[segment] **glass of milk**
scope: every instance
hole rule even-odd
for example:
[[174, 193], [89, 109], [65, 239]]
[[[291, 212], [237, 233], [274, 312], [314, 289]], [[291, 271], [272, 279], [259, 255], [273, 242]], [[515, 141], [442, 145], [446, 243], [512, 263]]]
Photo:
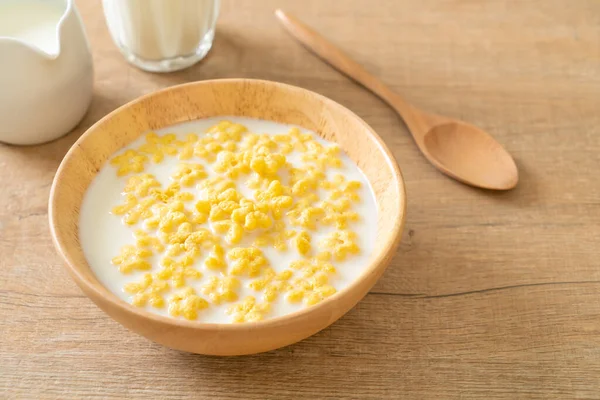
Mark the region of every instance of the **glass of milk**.
[[104, 11], [108, 27], [114, 41], [127, 60], [134, 65], [144, 70], [154, 72], [168, 72], [187, 68], [205, 57], [212, 45], [219, 8], [220, 0], [103, 0]]

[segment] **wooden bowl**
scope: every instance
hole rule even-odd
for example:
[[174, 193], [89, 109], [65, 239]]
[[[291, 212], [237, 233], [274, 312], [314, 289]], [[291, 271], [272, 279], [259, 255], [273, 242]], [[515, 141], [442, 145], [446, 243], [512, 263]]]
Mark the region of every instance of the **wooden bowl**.
[[[243, 79], [228, 79], [197, 82], [171, 87], [142, 97], [117, 109], [93, 125], [71, 148], [60, 165], [52, 186], [49, 204], [49, 220], [54, 243], [75, 282], [101, 309], [124, 326], [152, 340], [172, 348], [190, 352], [215, 355], [240, 355], [267, 351], [297, 342], [323, 329], [338, 319], [363, 298], [388, 266], [399, 244], [404, 223], [406, 198], [402, 176], [392, 155], [381, 139], [363, 120], [339, 104], [316, 93], [289, 85], [266, 81]], [[161, 316], [133, 306], [120, 299], [99, 283], [87, 262], [80, 245], [78, 227], [80, 206], [88, 185], [110, 156], [145, 132], [188, 121], [221, 115], [245, 116], [302, 126], [339, 145], [367, 176], [375, 192], [378, 211], [376, 246], [362, 275], [348, 287], [318, 304], [287, 315], [252, 323], [230, 324], [203, 323]]]

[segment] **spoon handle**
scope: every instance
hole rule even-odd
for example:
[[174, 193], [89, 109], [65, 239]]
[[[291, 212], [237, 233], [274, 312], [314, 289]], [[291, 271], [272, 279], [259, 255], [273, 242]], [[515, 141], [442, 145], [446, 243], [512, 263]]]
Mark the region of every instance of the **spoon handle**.
[[418, 115], [422, 113], [404, 100], [381, 81], [367, 71], [360, 65], [351, 59], [338, 48], [326, 39], [298, 20], [294, 17], [278, 9], [275, 14], [287, 31], [306, 47], [322, 59], [344, 74], [362, 85], [371, 91], [387, 103], [399, 113], [408, 126], [415, 139], [421, 139], [416, 136], [416, 132], [421, 132], [423, 123], [422, 116]]

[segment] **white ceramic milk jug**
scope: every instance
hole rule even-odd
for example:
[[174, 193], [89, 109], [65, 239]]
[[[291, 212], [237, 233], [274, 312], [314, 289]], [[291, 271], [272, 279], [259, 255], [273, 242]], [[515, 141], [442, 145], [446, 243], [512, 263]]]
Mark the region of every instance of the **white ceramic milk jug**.
[[93, 84], [93, 70], [90, 50], [80, 17], [75, 7], [74, 0], [0, 0], [0, 142], [23, 145], [42, 143], [58, 138], [73, 129], [83, 117], [91, 101]]

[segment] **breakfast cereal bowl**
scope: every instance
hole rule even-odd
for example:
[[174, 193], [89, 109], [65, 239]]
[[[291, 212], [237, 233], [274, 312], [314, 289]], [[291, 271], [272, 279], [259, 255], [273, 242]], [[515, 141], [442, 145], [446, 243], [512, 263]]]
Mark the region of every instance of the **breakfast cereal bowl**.
[[[377, 134], [355, 114], [337, 103], [311, 91], [276, 82], [249, 79], [214, 80], [178, 85], [139, 98], [110, 113], [86, 131], [67, 153], [56, 174], [50, 195], [49, 218], [54, 243], [70, 274], [87, 296], [116, 321], [136, 333], [173, 349], [211, 355], [241, 355], [262, 352], [295, 343], [329, 326], [361, 300], [384, 272], [398, 248], [404, 223], [406, 201], [403, 180], [395, 159]], [[188, 147], [189, 154], [183, 156], [185, 144], [200, 146], [198, 143], [223, 137], [222, 134], [234, 134], [231, 126], [238, 127], [245, 140], [236, 146], [249, 146], [246, 142], [281, 142], [289, 153], [300, 147], [301, 157], [315, 163], [305, 169], [293, 167], [290, 160], [285, 167], [300, 176], [288, 193], [295, 205], [286, 213], [301, 230], [284, 230], [286, 224], [275, 220], [275, 209], [263, 208], [258, 200], [236, 200], [234, 207], [241, 207], [242, 201], [271, 216], [281, 231], [275, 231], [271, 221], [265, 221], [265, 233], [260, 235], [270, 240], [280, 233], [305, 256], [301, 260], [312, 260], [293, 265], [301, 268], [303, 275], [288, 281], [288, 275], [301, 274], [297, 271], [282, 272], [283, 278], [274, 269], [284, 262], [269, 261], [266, 255], [255, 274], [249, 269], [258, 258], [245, 259], [235, 265], [226, 266], [246, 250], [261, 252], [252, 246], [230, 248], [226, 255], [220, 256], [226, 268], [211, 276], [215, 283], [227, 275], [239, 288], [239, 278], [234, 274], [245, 274], [257, 278], [243, 283], [241, 291], [263, 289], [269, 282], [281, 279], [269, 292], [264, 291], [264, 301], [248, 296], [234, 306], [226, 306], [233, 321], [198, 317], [205, 310], [221, 310], [221, 303], [238, 300], [237, 291], [227, 293], [201, 286], [186, 286], [185, 280], [213, 273], [206, 258], [201, 267], [190, 257], [185, 267], [182, 258], [168, 260], [179, 269], [166, 270], [166, 256], [160, 261], [162, 276], [147, 271], [155, 266], [149, 260], [163, 250], [174, 254], [176, 249], [188, 258], [188, 251], [207, 251], [173, 239], [184, 225], [190, 230], [194, 224], [209, 223], [231, 226], [223, 238], [202, 229], [215, 242], [207, 242], [214, 254], [223, 239], [224, 243], [239, 243], [230, 234], [235, 224], [232, 212], [219, 222], [210, 206], [223, 212], [217, 203], [225, 192], [235, 192], [237, 190], [211, 189], [208, 199], [196, 203], [196, 211], [176, 213], [175, 208], [184, 210], [182, 201], [153, 204], [161, 210], [160, 218], [132, 216], [134, 208], [130, 207], [122, 220], [110, 214], [105, 203], [111, 203], [99, 195], [111, 190], [105, 185], [115, 174], [110, 165], [118, 165], [117, 175], [131, 174], [127, 188], [131, 189], [131, 180], [144, 183], [145, 189], [138, 185], [136, 193], [166, 194], [162, 189], [147, 189], [159, 185], [152, 174], [134, 175], [145, 171], [144, 166], [168, 157], [170, 145], [157, 150], [156, 144], [170, 135], [160, 136], [154, 133], [189, 121], [233, 120], [220, 123], [206, 131], [206, 140], [196, 134], [186, 136], [188, 142], [176, 140], [179, 149], [172, 152], [181, 160], [202, 156]], [[318, 169], [330, 164], [340, 167], [334, 154], [339, 146], [341, 159], [344, 157], [362, 172], [373, 198], [364, 201], [367, 215], [360, 214], [372, 245], [358, 257], [356, 275], [339, 289], [313, 281], [319, 275], [326, 283], [327, 278], [320, 269], [329, 268], [328, 273], [337, 273], [329, 259], [345, 265], [346, 252], [360, 254], [358, 247], [342, 249], [339, 240], [331, 250], [316, 253], [317, 243], [311, 245], [310, 229], [303, 230], [310, 221], [300, 218], [310, 204], [321, 204], [318, 208], [326, 216], [314, 221], [331, 223], [335, 232], [345, 232], [348, 217], [358, 213], [339, 213], [329, 206], [334, 201], [322, 200], [319, 203], [308, 203], [308, 197], [294, 197], [302, 186], [298, 181], [310, 171], [313, 176], [314, 193], [330, 189], [327, 199], [353, 195], [355, 186], [339, 174], [331, 180]], [[138, 223], [138, 218], [157, 228], [154, 241], [159, 250], [124, 246], [121, 256], [104, 259], [107, 247], [92, 248], [118, 239], [120, 230]], [[248, 157], [261, 159], [251, 167], [244, 167], [258, 178], [254, 183], [268, 185], [268, 189], [256, 189], [259, 198], [272, 188], [269, 183], [280, 185], [278, 178], [268, 178], [255, 168], [266, 169], [263, 155], [270, 152], [262, 148]], [[245, 127], [234, 120], [246, 121], [259, 131], [263, 126], [292, 126], [290, 134], [276, 139], [244, 131]], [[200, 184], [210, 180], [201, 165], [197, 174], [189, 168], [177, 176], [183, 184]], [[128, 280], [132, 269], [143, 276], [143, 283], [126, 283], [123, 290], [113, 288], [111, 278]], [[214, 150], [215, 155], [203, 154], [222, 167], [225, 150]], [[149, 245], [148, 236], [138, 229], [135, 233], [140, 246]], [[253, 235], [256, 222], [249, 225], [248, 215], [241, 226]], [[180, 222], [174, 229], [172, 216], [176, 214], [193, 222]], [[146, 137], [147, 142], [138, 149], [142, 150], [124, 150]], [[200, 202], [211, 210], [199, 221]], [[237, 171], [227, 170], [228, 178], [237, 179]], [[301, 129], [317, 133], [313, 140], [309, 133], [299, 133]], [[288, 309], [283, 296], [291, 303], [301, 302]], [[173, 290], [173, 295], [166, 300], [166, 290]], [[103, 231], [103, 237], [94, 237], [95, 231]], [[185, 285], [185, 295], [175, 289]], [[137, 204], [134, 194], [127, 198]], [[256, 125], [253, 121], [263, 121], [266, 125]], [[304, 277], [311, 276], [312, 287]], [[228, 146], [212, 143], [219, 149]], [[329, 148], [318, 143], [333, 143]], [[159, 238], [165, 237], [166, 249]], [[228, 166], [241, 166], [237, 161]], [[88, 200], [93, 193], [97, 200]], [[309, 197], [315, 202], [320, 196]], [[272, 315], [262, 316], [273, 309]]]

